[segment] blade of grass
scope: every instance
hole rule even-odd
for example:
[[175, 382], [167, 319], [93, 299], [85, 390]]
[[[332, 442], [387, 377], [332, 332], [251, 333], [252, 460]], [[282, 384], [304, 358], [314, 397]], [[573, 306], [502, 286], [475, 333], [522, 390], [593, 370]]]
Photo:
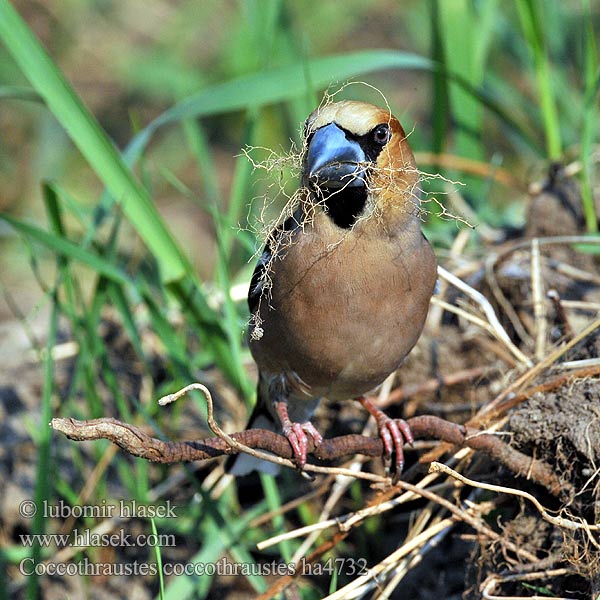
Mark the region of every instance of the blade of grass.
[[[133, 165], [146, 147], [152, 137], [161, 127], [187, 119], [204, 117], [258, 107], [296, 98], [306, 93], [306, 77], [310, 74], [310, 91], [323, 88], [336, 81], [341, 83], [351, 78], [379, 70], [392, 69], [407, 69], [422, 70], [441, 69], [439, 65], [424, 57], [414, 54], [390, 50], [370, 50], [360, 52], [324, 57], [296, 63], [288, 66], [244, 76], [205, 89], [180, 101], [163, 113], [137, 134], [123, 153], [127, 164]], [[501, 103], [494, 91], [473, 85], [459, 73], [449, 72], [448, 78], [462, 88], [512, 129], [537, 152], [537, 143], [525, 125], [518, 122], [511, 115], [512, 108]]]
[[4, 85], [0, 87], [0, 99], [10, 99], [30, 101], [39, 103], [43, 103], [44, 101], [41, 95], [31, 88], [15, 86]]
[[217, 281], [224, 297], [223, 308], [224, 319], [223, 323], [229, 343], [231, 369], [235, 372], [235, 384], [243, 393], [246, 400], [253, 395], [253, 386], [247, 375], [242, 362], [242, 339], [241, 332], [242, 328], [237, 308], [230, 295], [231, 281], [228, 266], [228, 260], [230, 253], [224, 244], [230, 239], [227, 225], [228, 221], [222, 218], [217, 207], [213, 205], [212, 210], [213, 221], [215, 225], [218, 254], [216, 269]]
[[597, 133], [596, 127], [598, 107], [597, 106], [597, 99], [600, 89], [600, 66], [596, 73], [594, 80], [586, 92], [586, 100], [584, 108], [584, 122], [582, 131], [581, 148], [581, 159], [583, 167], [582, 176], [583, 180], [582, 191], [582, 196], [583, 208], [586, 221], [586, 226], [589, 233], [594, 233], [598, 231], [598, 216], [596, 212], [593, 191], [593, 179], [594, 175], [593, 160], [593, 146]]
[[600, 88], [600, 67], [591, 11], [589, 0], [585, 0], [584, 4], [588, 17], [585, 28], [583, 45], [584, 59], [584, 74], [585, 90], [581, 132], [580, 159], [583, 167], [581, 176], [582, 186], [582, 200], [587, 229], [590, 234], [598, 231], [598, 217], [596, 213], [593, 192], [593, 179], [594, 175], [593, 160], [593, 146], [597, 135], [598, 95]]
[[238, 386], [241, 391], [237, 370], [231, 361], [228, 337], [221, 320], [208, 306], [205, 298], [193, 281], [187, 280], [173, 282], [166, 287], [173, 295], [177, 297], [180, 305], [193, 320], [197, 327], [198, 333], [203, 341], [210, 348], [216, 363], [230, 381]]
[[119, 153], [95, 119], [69, 84], [16, 11], [7, 0], [0, 0], [0, 38], [34, 88], [44, 99], [51, 111], [67, 132], [114, 198], [121, 202], [125, 213], [160, 265], [161, 275], [166, 282], [178, 279], [191, 272], [189, 263], [156, 210], [147, 192], [126, 166]]
[[[79, 373], [79, 367], [85, 368], [85, 381], [89, 382], [96, 378], [93, 369], [98, 362], [87, 360], [88, 351], [91, 347], [90, 340], [96, 340], [96, 336], [90, 337], [86, 325], [88, 319], [81, 293], [70, 267], [69, 256], [62, 254], [57, 254], [57, 260], [61, 275], [59, 279], [61, 283], [60, 287], [64, 288], [64, 299], [59, 300], [60, 294], [57, 287], [56, 300], [59, 306], [59, 310], [70, 322], [73, 338], [78, 346], [77, 363], [71, 383], [71, 387], [75, 392]], [[62, 208], [57, 190], [51, 184], [43, 184], [43, 198], [52, 231], [57, 239], [65, 239], [65, 228], [63, 222]], [[96, 390], [96, 386], [88, 386], [86, 398], [90, 413], [99, 416], [102, 404]], [[85, 314], [81, 319], [78, 308]], [[100, 345], [103, 353], [104, 348]]]
[[[274, 477], [263, 473], [259, 473], [262, 486], [269, 511], [275, 513], [281, 508], [282, 502], [280, 492]], [[290, 540], [286, 540], [279, 543], [279, 548], [284, 561], [290, 564], [293, 553], [293, 549]], [[271, 520], [273, 527], [273, 536], [284, 532], [284, 526], [285, 520], [282, 514], [277, 514]]]
[[[244, 206], [249, 202], [247, 195], [250, 185], [252, 169], [252, 165], [245, 155], [241, 155], [237, 157], [235, 166], [233, 183], [231, 189], [229, 200], [229, 207], [227, 213], [227, 222], [229, 226], [228, 230], [223, 232], [225, 236], [223, 240], [223, 249], [227, 254], [231, 249], [232, 236], [234, 232], [233, 228], [239, 226]], [[242, 146], [251, 146], [255, 143], [258, 117], [258, 110], [250, 110], [247, 116]]]
[[210, 202], [217, 205], [221, 205], [222, 201], [217, 174], [217, 170], [213, 156], [205, 133], [200, 122], [190, 119], [182, 121], [182, 127], [190, 150], [196, 161], [196, 166], [202, 179], [204, 195]]
[[122, 287], [111, 282], [108, 284], [108, 296], [119, 313], [121, 317], [121, 323], [137, 355], [145, 365], [148, 362], [143, 349], [141, 336], [134, 318], [132, 309], [129, 304], [126, 294]]
[[[437, 38], [442, 48], [438, 49], [438, 56], [443, 61], [442, 68], [449, 72], [460, 73], [462, 78], [474, 89], [482, 87], [485, 75], [485, 68], [497, 10], [498, 0], [490, 0], [482, 5], [479, 11], [472, 3], [465, 0], [456, 0], [452, 3], [442, 2], [435, 6], [439, 12]], [[448, 91], [453, 121], [459, 125], [455, 138], [455, 146], [459, 155], [479, 159], [483, 158], [483, 137], [481, 133], [484, 107], [480, 101], [464, 87], [451, 82]]]
[[191, 118], [196, 118], [259, 107], [295, 98], [307, 93], [307, 73], [310, 73], [310, 89], [323, 88], [336, 81], [341, 83], [350, 78], [376, 71], [395, 68], [424, 70], [432, 68], [431, 60], [418, 55], [404, 52], [388, 50], [369, 50], [358, 52], [324, 57], [296, 63], [287, 66], [243, 76], [205, 89], [178, 102], [150, 123], [130, 142], [124, 154], [126, 162], [130, 165], [134, 164], [158, 129], [165, 125]]
[[[52, 436], [49, 424], [52, 417], [52, 397], [54, 390], [54, 367], [51, 349], [56, 345], [58, 328], [59, 306], [56, 296], [57, 292], [56, 287], [52, 296], [52, 306], [43, 368], [44, 374], [41, 405], [40, 410], [40, 428], [37, 443], [37, 456], [36, 475], [34, 491], [34, 502], [36, 507], [41, 508], [44, 502], [51, 500], [51, 469], [52, 463], [51, 440]], [[38, 509], [33, 519], [31, 530], [31, 534], [44, 534], [48, 520], [44, 518], [44, 511]], [[27, 580], [27, 598], [37, 598], [39, 594], [40, 584], [38, 575], [32, 574]], [[41, 549], [39, 544], [34, 544], [31, 554], [34, 565], [39, 563], [41, 555]], [[61, 276], [59, 271], [58, 279]]]
[[535, 132], [527, 124], [522, 122], [515, 117], [513, 107], [509, 104], [504, 102], [502, 94], [498, 92], [492, 80], [486, 82], [486, 87], [475, 87], [459, 73], [452, 72], [448, 72], [448, 78], [456, 83], [475, 98], [488, 110], [493, 114], [523, 142], [538, 155], [543, 155], [542, 146], [538, 143]]
[[[523, 32], [533, 60], [540, 104], [545, 129], [547, 157], [552, 160], [560, 158], [562, 151], [562, 146], [559, 115], [557, 109], [551, 77], [551, 67], [544, 38], [544, 30], [542, 26], [544, 22], [543, 10], [536, 0], [515, 0]], [[544, 9], [549, 10], [550, 3]]]
[[430, 0], [432, 36], [432, 47], [431, 51], [433, 59], [439, 65], [437, 69], [432, 70], [433, 86], [432, 105], [431, 109], [433, 133], [432, 148], [434, 152], [440, 153], [445, 150], [446, 138], [448, 131], [450, 110], [449, 103], [449, 84], [447, 73], [444, 47], [440, 23], [439, 0]]
[[[259, 502], [257, 506], [245, 511], [243, 515], [234, 520], [227, 510], [228, 517], [226, 521], [223, 517], [224, 503], [208, 505], [213, 501], [209, 498], [205, 498], [205, 510], [199, 534], [202, 544], [201, 550], [189, 558], [187, 563], [198, 569], [204, 569], [208, 564], [212, 568], [223, 556], [226, 551], [230, 553], [235, 563], [248, 565], [251, 573], [246, 577], [256, 592], [264, 592], [267, 587], [265, 581], [261, 576], [252, 574], [252, 566], [255, 562], [251, 554], [242, 546], [240, 539], [246, 535], [249, 522], [264, 512], [265, 508], [264, 502]], [[209, 573], [194, 575], [186, 575], [177, 577], [167, 586], [165, 598], [169, 600], [183, 600], [189, 598], [205, 598], [208, 594], [216, 574], [216, 569], [211, 569]]]
[[[161, 548], [158, 544], [154, 544], [154, 550], [156, 558], [158, 574], [159, 582], [159, 596], [160, 600], [164, 600], [165, 596], [165, 589], [163, 573], [163, 568]], [[153, 535], [158, 539], [158, 535], [156, 525], [154, 518], [151, 518], [151, 527]]]
[[21, 221], [5, 214], [0, 214], [0, 220], [3, 220], [16, 230], [41, 244], [60, 255], [80, 262], [91, 268], [98, 273], [118, 283], [125, 284], [133, 282], [128, 275], [116, 266], [93, 253], [84, 249], [72, 242], [68, 240], [45, 231], [38, 227]]

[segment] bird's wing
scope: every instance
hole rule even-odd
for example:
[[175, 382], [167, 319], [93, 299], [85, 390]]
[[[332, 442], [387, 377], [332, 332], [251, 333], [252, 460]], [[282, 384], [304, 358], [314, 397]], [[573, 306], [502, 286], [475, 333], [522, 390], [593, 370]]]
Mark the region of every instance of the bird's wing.
[[276, 250], [284, 245], [284, 237], [288, 236], [301, 228], [302, 224], [304, 211], [302, 207], [298, 207], [295, 212], [269, 234], [267, 242], [253, 272], [251, 279], [248, 295], [248, 303], [249, 309], [252, 315], [258, 309], [260, 300], [264, 291], [272, 261], [277, 252]]

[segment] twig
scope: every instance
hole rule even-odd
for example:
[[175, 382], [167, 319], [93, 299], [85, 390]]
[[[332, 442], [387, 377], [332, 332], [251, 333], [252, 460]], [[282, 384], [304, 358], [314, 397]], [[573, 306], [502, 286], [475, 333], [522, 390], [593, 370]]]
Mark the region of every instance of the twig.
[[585, 368], [590, 367], [600, 366], [600, 357], [598, 358], [583, 359], [571, 361], [566, 361], [557, 365], [558, 368], [568, 370], [566, 369], [572, 370]]
[[[596, 237], [590, 237], [582, 235], [574, 235], [572, 236], [558, 236], [542, 237], [536, 238], [540, 246], [557, 245], [566, 245], [583, 244], [600, 245], [600, 238]], [[496, 261], [505, 256], [517, 250], [530, 247], [533, 239], [527, 239], [511, 243], [501, 250], [495, 257]]]
[[[485, 405], [474, 417], [467, 421], [466, 426], [473, 427], [480, 427], [496, 418], [531, 397], [534, 393], [547, 391], [555, 389], [568, 382], [578, 379], [600, 375], [600, 367], [596, 366], [587, 367], [572, 373], [560, 375], [550, 381], [520, 392], [528, 383], [547, 369], [567, 351], [586, 337], [600, 326], [600, 319], [591, 324], [566, 344], [557, 349], [542, 361], [525, 373], [516, 381], [505, 389], [490, 402]], [[443, 442], [435, 448], [421, 457], [419, 462], [428, 463], [437, 460], [452, 447], [447, 443]]]
[[494, 255], [490, 255], [485, 261], [484, 266], [485, 274], [485, 278], [495, 299], [498, 303], [511, 323], [515, 331], [526, 345], [533, 346], [533, 340], [521, 321], [513, 305], [507, 298], [499, 284], [496, 274], [496, 266], [498, 257]]
[[507, 317], [517, 334], [527, 346], [533, 346], [533, 341], [529, 332], [525, 328], [514, 307], [508, 299], [500, 286], [496, 272], [497, 257], [492, 254], [484, 262], [485, 279], [494, 297]]
[[[76, 501], [76, 505], [85, 505], [88, 500], [97, 488], [98, 483], [112, 461], [119, 449], [115, 446], [111, 446], [102, 455], [100, 459], [90, 474], [86, 479], [85, 483], [78, 495]], [[76, 518], [71, 514], [64, 522], [59, 531], [60, 534], [68, 534], [73, 528]]]
[[349, 592], [361, 586], [378, 575], [432, 537], [432, 530], [435, 536], [448, 526], [447, 521], [463, 521], [472, 527], [481, 534], [486, 536], [495, 541], [500, 541], [508, 549], [531, 562], [538, 560], [535, 555], [505, 539], [498, 533], [492, 530], [479, 518], [473, 516], [471, 508], [465, 510], [458, 507], [451, 502], [429, 491], [400, 480], [397, 485], [408, 491], [411, 491], [443, 507], [454, 516], [450, 519], [446, 519], [413, 538], [391, 554], [379, 564], [372, 568], [368, 574], [357, 578], [347, 585], [324, 599], [325, 600], [340, 600], [348, 597]]
[[392, 575], [386, 585], [386, 586], [374, 600], [380, 599], [387, 600], [391, 597], [392, 593], [398, 586], [407, 573], [413, 569], [421, 563], [427, 553], [439, 546], [451, 530], [447, 528], [435, 536], [427, 541], [421, 548], [415, 549], [410, 557], [406, 557], [397, 567], [394, 567]]
[[483, 336], [478, 336], [475, 340], [477, 344], [481, 346], [485, 350], [492, 352], [498, 358], [508, 365], [510, 369], [516, 369], [520, 366], [515, 359], [502, 344], [499, 343], [495, 338], [493, 339]]
[[[131, 454], [156, 462], [167, 464], [208, 459], [223, 455], [235, 454], [246, 448], [267, 450], [277, 456], [264, 455], [271, 460], [282, 457], [280, 464], [295, 466], [291, 461], [292, 449], [287, 438], [276, 433], [260, 429], [252, 429], [227, 436], [187, 442], [167, 442], [151, 437], [138, 428], [111, 418], [96, 419], [88, 421], [54, 418], [50, 424], [54, 429], [77, 441], [100, 439], [109, 439]], [[553, 494], [560, 494], [565, 488], [548, 465], [540, 461], [532, 462], [530, 457], [510, 447], [496, 436], [474, 429], [455, 424], [433, 416], [417, 416], [407, 421], [415, 437], [428, 437], [443, 440], [454, 445], [465, 446], [482, 451], [501, 463], [518, 475], [525, 475], [530, 470], [531, 479], [544, 486]], [[352, 454], [363, 454], [369, 456], [383, 456], [383, 444], [380, 437], [374, 438], [353, 434], [325, 440], [316, 449], [311, 441], [307, 450], [321, 460], [329, 460]], [[304, 469], [311, 472], [341, 474], [380, 483], [389, 483], [390, 479], [372, 474], [333, 467], [323, 467], [307, 464]], [[211, 402], [209, 394], [206, 402]], [[262, 459], [263, 453], [258, 454]]]
[[540, 503], [535, 497], [527, 492], [513, 488], [484, 483], [475, 481], [466, 477], [444, 464], [437, 462], [432, 462], [429, 468], [429, 473], [437, 473], [441, 472], [450, 476], [467, 485], [481, 489], [518, 496], [526, 499], [532, 502], [544, 520], [557, 527], [570, 530], [600, 531], [600, 525], [593, 525], [586, 522], [582, 519], [580, 521], [576, 521], [558, 516], [552, 516]]
[[547, 296], [552, 303], [556, 314], [556, 319], [560, 328], [561, 334], [565, 341], [570, 341], [574, 336], [574, 332], [567, 316], [564, 305], [558, 292], [556, 289], [551, 289], [547, 292]]
[[576, 281], [582, 281], [588, 283], [592, 283], [596, 285], [600, 285], [600, 275], [575, 267], [570, 264], [555, 260], [551, 260], [551, 264], [557, 272], [562, 274]]
[[525, 373], [516, 381], [508, 387], [491, 402], [482, 409], [475, 418], [472, 419], [467, 423], [472, 426], [476, 426], [482, 422], [484, 416], [495, 413], [499, 405], [508, 397], [512, 394], [520, 390], [536, 377], [542, 373], [562, 357], [565, 353], [600, 327], [600, 318], [591, 323], [571, 340], [565, 344], [557, 348], [552, 352], [543, 360], [538, 363]]
[[[564, 385], [567, 385], [578, 379], [583, 379], [600, 375], [600, 365], [595, 365], [591, 366], [585, 366], [574, 372], [558, 375], [541, 384], [536, 385], [529, 388], [522, 393], [509, 395], [500, 403], [496, 407], [487, 417], [492, 418], [501, 415], [530, 398], [535, 394], [540, 393], [545, 393], [556, 389]], [[559, 363], [563, 365], [566, 363]]]
[[[493, 285], [494, 276], [493, 272], [496, 264], [505, 257], [512, 253], [521, 249], [532, 247], [533, 239], [527, 239], [508, 244], [498, 253], [489, 257], [485, 262], [486, 276], [494, 295], [503, 308], [523, 340], [527, 341], [530, 337], [522, 326], [512, 306], [507, 300], [497, 284]], [[593, 244], [595, 245], [600, 244], [600, 239], [581, 235], [576, 236], [555, 236], [534, 238], [538, 247], [556, 245]]]
[[561, 299], [561, 303], [565, 308], [585, 311], [600, 312], [600, 303], [587, 301], [582, 301]]
[[505, 574], [507, 575], [494, 574], [487, 578], [482, 585], [482, 597], [486, 600], [577, 600], [572, 597], [551, 597], [546, 595], [542, 596], [498, 596], [492, 594], [496, 587], [503, 582], [526, 581], [530, 581], [540, 579], [546, 582], [549, 578], [572, 574], [572, 570], [565, 568], [558, 568], [560, 569], [538, 571], [533, 573]]
[[331, 485], [331, 478], [325, 478], [318, 487], [278, 507], [277, 509], [268, 511], [268, 512], [257, 517], [248, 523], [248, 530], [251, 530], [271, 521], [275, 517], [285, 514], [290, 511], [307, 502], [323, 495], [328, 491]]
[[[346, 477], [336, 477], [331, 489], [330, 494], [325, 503], [318, 518], [319, 522], [327, 520], [337, 504], [353, 481], [353, 479]], [[292, 557], [292, 561], [296, 562], [307, 553], [309, 549], [320, 535], [316, 530], [309, 535], [297, 549]], [[393, 373], [386, 378], [382, 385], [378, 395], [377, 402], [378, 405], [389, 397], [390, 391], [395, 379], [395, 374]], [[349, 467], [352, 471], [358, 471], [362, 470], [364, 462], [364, 457], [358, 457], [353, 460]], [[362, 435], [370, 435], [377, 424], [370, 418], [363, 427]]]
[[532, 365], [532, 361], [519, 350], [513, 343], [499, 321], [492, 306], [485, 296], [442, 267], [438, 265], [438, 274], [450, 283], [462, 291], [474, 301], [476, 302], [484, 313], [490, 326], [498, 340], [502, 341], [517, 359], [529, 367]]
[[377, 401], [377, 407], [383, 408], [400, 402], [408, 398], [436, 391], [443, 387], [449, 387], [470, 381], [479, 377], [489, 370], [488, 367], [473, 367], [475, 368], [465, 369], [449, 374], [430, 379], [422, 383], [402, 386], [391, 391], [387, 398]]
[[546, 309], [544, 301], [543, 288], [541, 270], [541, 258], [538, 238], [532, 239], [531, 264], [531, 285], [533, 300], [533, 307], [535, 323], [535, 356], [538, 361], [543, 360], [545, 353], [547, 330]]
[[[227, 449], [235, 449], [238, 453], [243, 452], [260, 459], [283, 466], [293, 468], [297, 466], [290, 460], [282, 457], [281, 453], [272, 454], [259, 451], [254, 448], [262, 446], [256, 446], [246, 445], [238, 441], [238, 436], [231, 436], [225, 433], [218, 425], [214, 419], [214, 413], [212, 396], [207, 387], [200, 383], [192, 383], [178, 391], [163, 397], [159, 399], [158, 403], [163, 406], [175, 401], [191, 390], [199, 390], [204, 394], [207, 405], [207, 421], [210, 428], [220, 439], [227, 443]], [[330, 474], [334, 473], [351, 477], [365, 479], [377, 482], [385, 482], [386, 478], [371, 474], [352, 471], [348, 469], [336, 467], [325, 468], [308, 464], [303, 467], [304, 471]], [[322, 458], [319, 451], [318, 457]], [[232, 452], [225, 452], [229, 454]]]
[[[457, 261], [462, 253], [471, 233], [471, 229], [465, 228], [460, 230], [453, 242], [447, 257], [452, 261]], [[433, 305], [430, 310], [427, 323], [428, 329], [435, 335], [439, 334], [444, 310], [442, 307]], [[449, 285], [447, 281], [443, 280], [438, 280], [438, 288], [436, 296], [442, 301], [446, 294]]]
[[[348, 532], [368, 518], [373, 516], [382, 514], [391, 510], [401, 505], [421, 497], [413, 492], [405, 492], [398, 497], [366, 507], [354, 512], [345, 514], [338, 517], [322, 520], [307, 526], [301, 527], [285, 533], [276, 535], [257, 543], [257, 549], [262, 550], [278, 544], [285, 541], [321, 532], [332, 527], [337, 527], [339, 531]], [[428, 488], [431, 492], [436, 492], [449, 487], [447, 482]], [[423, 488], [431, 482], [433, 478], [429, 477], [425, 477], [416, 487]]]
[[352, 590], [360, 587], [371, 580], [376, 578], [388, 565], [397, 562], [399, 559], [408, 554], [441, 532], [455, 525], [455, 518], [447, 518], [426, 530], [405, 544], [389, 556], [377, 566], [370, 569], [368, 574], [359, 577], [333, 594], [328, 596], [323, 600], [341, 600], [347, 598]]
[[266, 591], [256, 598], [258, 600], [269, 600], [279, 594], [298, 577], [305, 575], [308, 568], [326, 553], [343, 541], [347, 537], [348, 533], [338, 533], [332, 539], [325, 542], [316, 549], [307, 557], [297, 565], [293, 575], [287, 575], [280, 578]]
[[461, 171], [465, 173], [470, 173], [480, 177], [490, 178], [507, 187], [523, 190], [527, 189], [525, 185], [512, 174], [509, 170], [489, 164], [490, 163], [475, 160], [456, 155], [445, 153], [415, 152], [415, 157], [417, 164], [432, 165]]
[[292, 462], [278, 457], [274, 457], [266, 453], [258, 451], [241, 443], [227, 434], [219, 427], [214, 418], [214, 414], [212, 396], [207, 387], [200, 383], [193, 383], [172, 394], [166, 395], [158, 400], [159, 405], [164, 406], [177, 400], [191, 390], [199, 390], [204, 394], [207, 406], [207, 422], [210, 428], [218, 437], [226, 442], [229, 447], [234, 448], [240, 452], [244, 452], [254, 457], [288, 467], [294, 466]]
[[460, 307], [443, 300], [435, 296], [431, 300], [431, 304], [438, 306], [449, 312], [457, 315], [489, 332], [493, 336], [498, 339], [493, 328], [490, 323], [482, 318], [467, 311]]

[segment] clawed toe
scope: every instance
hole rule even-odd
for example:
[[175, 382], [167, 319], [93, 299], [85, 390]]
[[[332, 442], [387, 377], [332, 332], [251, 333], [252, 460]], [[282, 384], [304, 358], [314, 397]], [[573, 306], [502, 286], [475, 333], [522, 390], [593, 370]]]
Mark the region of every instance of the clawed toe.
[[274, 402], [274, 407], [282, 425], [283, 434], [291, 444], [295, 461], [299, 469], [303, 469], [306, 464], [307, 459], [308, 441], [308, 435], [312, 438], [316, 448], [324, 441], [322, 436], [310, 421], [302, 422], [292, 422], [289, 417], [287, 403], [283, 401]]
[[283, 433], [290, 443], [292, 447], [294, 455], [294, 459], [299, 469], [304, 468], [307, 460], [307, 455], [309, 436], [313, 439], [315, 447], [319, 446], [323, 440], [322, 436], [310, 421], [302, 423], [291, 423], [283, 428]]
[[404, 456], [403, 447], [405, 442], [413, 445], [414, 438], [407, 422], [401, 419], [393, 419], [389, 417], [382, 411], [373, 405], [371, 401], [366, 398], [360, 398], [359, 401], [375, 418], [384, 447], [385, 452], [384, 459], [386, 466], [388, 472], [391, 462], [392, 453], [395, 453], [395, 460], [393, 478], [394, 483], [398, 480], [404, 467]]
[[392, 447], [395, 452], [395, 462], [393, 476], [393, 482], [397, 481], [404, 468], [404, 456], [403, 447], [405, 442], [411, 444], [415, 441], [407, 423], [402, 419], [395, 420], [385, 416], [380, 427], [380, 435], [384, 441], [388, 461], [390, 463]]

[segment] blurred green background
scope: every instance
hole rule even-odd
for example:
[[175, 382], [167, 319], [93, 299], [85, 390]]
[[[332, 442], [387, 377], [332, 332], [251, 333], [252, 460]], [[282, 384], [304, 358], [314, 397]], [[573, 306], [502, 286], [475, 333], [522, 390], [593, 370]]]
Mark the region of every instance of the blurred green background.
[[[239, 291], [248, 282], [258, 244], [253, 233], [265, 199], [282, 178], [289, 190], [296, 184], [291, 171], [257, 172], [240, 150], [249, 145], [287, 152], [325, 90], [336, 91], [349, 80], [369, 83], [348, 86], [337, 96], [383, 103], [378, 88], [408, 132], [421, 170], [456, 180], [472, 221], [500, 228], [518, 228], [523, 222], [528, 183], [541, 179], [552, 161], [577, 162], [588, 232], [598, 228], [593, 199], [597, 173], [600, 2], [589, 0], [569, 0], [289, 1], [47, 0], [0, 2], [0, 320], [6, 343], [0, 346], [9, 364], [21, 355], [12, 344], [17, 326], [37, 352], [38, 393], [26, 402], [32, 412], [25, 436], [33, 449], [24, 461], [33, 471], [21, 494], [41, 500], [81, 502], [84, 484], [94, 479], [84, 498], [88, 505], [123, 497], [151, 503], [156, 486], [176, 469], [158, 469], [115, 453], [96, 471], [111, 446], [103, 442], [83, 447], [54, 437], [45, 425], [53, 415], [85, 418], [111, 416], [153, 428], [156, 434], [179, 439], [205, 434], [203, 399], [195, 398], [169, 412], [159, 411], [154, 399], [199, 379], [216, 392], [221, 418], [232, 427], [244, 424], [243, 404], [252, 404], [254, 373], [242, 336], [248, 315]], [[260, 560], [253, 547], [266, 533], [288, 528], [283, 516], [249, 528], [248, 521], [297, 495], [293, 477], [277, 488], [267, 477], [251, 501], [240, 498], [232, 487], [211, 501], [205, 476], [187, 472], [176, 492], [188, 506], [184, 518], [158, 523], [160, 531], [175, 531], [184, 549], [177, 560], [216, 560], [227, 552], [238, 561]], [[45, 577], [20, 578], [14, 567], [27, 550], [20, 546], [6, 515], [1, 515], [7, 544], [0, 561], [16, 588], [0, 577], [2, 591], [34, 598], [49, 584]], [[220, 581], [182, 576], [168, 586], [149, 576], [139, 583], [144, 594], [202, 598], [217, 593]], [[459, 229], [455, 222], [437, 218], [433, 206], [426, 230], [442, 257]], [[449, 187], [434, 176], [424, 183], [425, 193], [443, 202]], [[39, 518], [18, 525], [30, 532], [56, 531], [57, 523]], [[311, 523], [318, 513], [308, 505], [294, 512], [295, 523]], [[345, 548], [350, 554], [369, 555], [369, 540], [355, 541], [361, 548]], [[0, 383], [8, 389], [17, 370], [3, 370]], [[250, 576], [247, 589], [265, 590], [265, 580]], [[327, 590], [305, 586], [302, 597], [318, 597]], [[294, 545], [279, 548], [275, 558], [292, 556]], [[34, 549], [36, 561], [50, 556], [45, 549]], [[67, 358], [58, 356], [56, 347], [66, 348]]]

